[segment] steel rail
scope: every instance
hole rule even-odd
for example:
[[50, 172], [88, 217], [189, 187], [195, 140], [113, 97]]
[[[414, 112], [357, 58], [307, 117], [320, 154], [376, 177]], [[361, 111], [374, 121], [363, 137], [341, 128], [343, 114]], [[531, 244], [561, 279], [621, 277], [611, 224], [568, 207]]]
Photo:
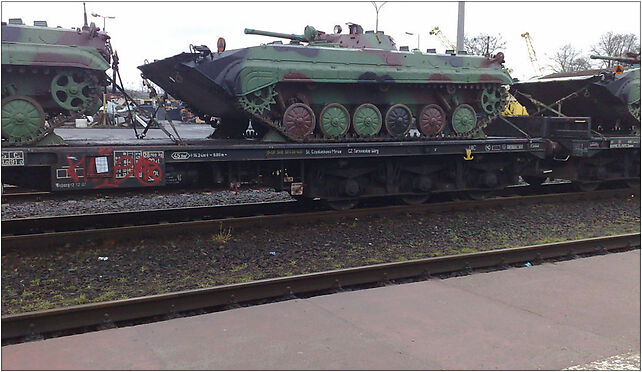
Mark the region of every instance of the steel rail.
[[539, 263], [543, 260], [564, 257], [574, 257], [580, 254], [603, 253], [614, 250], [640, 248], [640, 233], [621, 235], [511, 248], [374, 265], [270, 279], [142, 297], [3, 316], [1, 320], [3, 341], [53, 332], [63, 332], [121, 322], [129, 322], [161, 316], [171, 316], [183, 312], [219, 308], [253, 301], [286, 298], [298, 295], [319, 293], [330, 290], [361, 285], [383, 283], [393, 280], [428, 277], [433, 275], [503, 266], [525, 262]]
[[[303, 212], [303, 206], [292, 199], [292, 201], [247, 203], [238, 204], [171, 208], [148, 210], [139, 210], [85, 214], [41, 216], [7, 219], [1, 221], [3, 236], [32, 234], [42, 232], [56, 232], [82, 230], [103, 227], [118, 227], [134, 225], [142, 225], [166, 222], [174, 222], [190, 220], [220, 219], [221, 218], [284, 213], [289, 212]], [[529, 193], [523, 189], [533, 190], [528, 187], [509, 187], [505, 192]], [[546, 191], [563, 191], [559, 184], [545, 186]], [[446, 193], [441, 196], [451, 194]]]
[[2, 193], [1, 198], [3, 202], [10, 201], [23, 200], [27, 200], [39, 197], [51, 195], [51, 192], [45, 191], [6, 191], [6, 190]]
[[[138, 225], [146, 225], [164, 222], [175, 222], [191, 220], [201, 220], [258, 215], [272, 215], [272, 214], [311, 211], [311, 207], [293, 201], [284, 201], [234, 204], [228, 205], [201, 206], [115, 212], [51, 216], [41, 216], [7, 219], [1, 221], [3, 236], [16, 235], [23, 235], [48, 232], [58, 232]], [[511, 186], [502, 191], [499, 196], [513, 195], [515, 194], [524, 196], [528, 195], [565, 192], [570, 188], [571, 184], [550, 184], [545, 186]], [[447, 192], [434, 195], [439, 200], [448, 200], [458, 193]]]
[[1, 222], [3, 236], [32, 234], [34, 232], [56, 232], [82, 230], [91, 228], [142, 225], [164, 222], [181, 221], [197, 219], [216, 219], [234, 217], [242, 217], [263, 214], [272, 214], [283, 213], [290, 210], [298, 210], [296, 201], [275, 201], [273, 202], [247, 203], [210, 206], [185, 207], [149, 210], [142, 210], [70, 215], [33, 217], [10, 219]]
[[523, 206], [543, 202], [549, 202], [562, 199], [566, 201], [579, 200], [589, 200], [628, 196], [632, 194], [639, 194], [640, 190], [632, 189], [600, 190], [599, 191], [508, 197], [471, 201], [457, 201], [411, 205], [399, 205], [365, 208], [342, 211], [324, 211], [266, 214], [239, 217], [155, 224], [58, 232], [41, 233], [24, 235], [2, 236], [1, 241], [3, 249], [45, 249], [66, 244], [90, 241], [97, 242], [104, 240], [114, 241], [130, 239], [144, 239], [184, 233], [213, 233], [221, 229], [234, 228], [238, 229], [279, 225], [290, 223], [296, 224], [323, 221], [333, 221], [339, 218], [354, 218], [374, 216], [384, 216], [408, 213], [429, 213], [498, 207]]
[[[85, 214], [41, 216], [8, 219], [2, 220], [2, 235], [24, 235], [42, 232], [56, 232], [80, 230], [84, 230], [101, 227], [116, 227], [191, 220], [199, 220], [267, 214], [273, 214], [290, 212], [303, 212], [305, 207], [293, 200], [285, 201], [231, 204], [227, 205], [200, 206], [144, 210], [139, 210]], [[534, 186], [515, 185], [502, 190], [500, 195], [526, 195], [565, 192], [570, 188], [571, 184], [550, 184], [545, 186]], [[455, 192], [444, 192], [433, 195], [439, 200], [451, 198], [458, 193]]]
[[[28, 189], [16, 186], [5, 185], [2, 195], [3, 200], [6, 196], [6, 201], [37, 201], [41, 198], [54, 199], [65, 199], [71, 197], [75, 197], [103, 195], [116, 196], [122, 194], [136, 194], [142, 196], [148, 194], [166, 194], [186, 192], [198, 192], [226, 191], [230, 190], [223, 187], [214, 188], [208, 187], [195, 188], [161, 187], [129, 188], [76, 190], [58, 191], [41, 191]], [[242, 188], [239, 190], [246, 190], [246, 188]]]

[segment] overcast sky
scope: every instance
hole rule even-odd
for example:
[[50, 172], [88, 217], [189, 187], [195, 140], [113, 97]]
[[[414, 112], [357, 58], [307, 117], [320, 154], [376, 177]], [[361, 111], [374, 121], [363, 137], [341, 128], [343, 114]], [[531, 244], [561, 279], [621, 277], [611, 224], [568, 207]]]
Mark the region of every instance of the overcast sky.
[[[245, 27], [288, 33], [301, 33], [308, 24], [326, 32], [332, 32], [334, 24], [359, 23], [367, 30], [375, 29], [375, 9], [370, 2], [177, 2], [87, 2], [87, 7], [88, 18], [102, 28], [103, 19], [91, 17], [91, 13], [117, 17], [107, 20], [106, 29], [120, 58], [123, 81], [127, 88], [140, 88], [140, 72], [135, 68], [146, 60], [162, 59], [188, 50], [188, 44], [206, 44], [214, 51], [218, 37], [226, 38], [228, 50], [265, 43], [276, 39], [242, 33]], [[640, 2], [466, 2], [465, 32], [472, 37], [480, 33], [500, 34], [507, 43], [505, 50], [506, 67], [512, 68], [514, 77], [525, 79], [534, 75], [522, 33], [529, 31], [541, 66], [545, 67], [552, 62], [548, 59], [564, 44], [570, 43], [587, 54], [602, 34], [607, 32], [640, 34]], [[381, 8], [379, 16], [379, 29], [392, 36], [399, 46], [417, 47], [417, 38], [404, 32], [420, 33], [421, 49], [435, 48], [440, 52], [446, 50], [436, 37], [428, 34], [437, 25], [452, 42], [456, 42], [458, 2], [389, 2]], [[50, 26], [81, 27], [83, 22], [82, 2], [14, 2], [2, 1], [2, 22], [12, 18], [22, 18], [26, 24], [33, 24], [33, 20], [46, 20]]]

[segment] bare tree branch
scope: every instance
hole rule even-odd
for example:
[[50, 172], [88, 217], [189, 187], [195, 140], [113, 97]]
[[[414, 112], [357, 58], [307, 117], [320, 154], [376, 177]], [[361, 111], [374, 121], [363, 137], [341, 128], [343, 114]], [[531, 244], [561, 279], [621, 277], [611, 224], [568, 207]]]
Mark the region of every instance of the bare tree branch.
[[[625, 34], [618, 34], [611, 32], [607, 32], [601, 36], [599, 41], [591, 47], [591, 53], [606, 56], [615, 56], [613, 57], [623, 56], [628, 52], [640, 53], [640, 46], [639, 37], [633, 33]], [[611, 69], [618, 62], [612, 61], [600, 61], [601, 67], [604, 68]]]
[[471, 54], [485, 56], [489, 56], [493, 55], [497, 52], [506, 47], [506, 41], [502, 39], [501, 33], [495, 36], [486, 34], [480, 34], [474, 37], [464, 36], [464, 45], [466, 50]]
[[581, 51], [576, 49], [570, 44], [566, 44], [558, 50], [553, 58], [553, 64], [549, 67], [557, 73], [581, 71], [590, 69], [591, 66], [587, 58], [581, 55]]

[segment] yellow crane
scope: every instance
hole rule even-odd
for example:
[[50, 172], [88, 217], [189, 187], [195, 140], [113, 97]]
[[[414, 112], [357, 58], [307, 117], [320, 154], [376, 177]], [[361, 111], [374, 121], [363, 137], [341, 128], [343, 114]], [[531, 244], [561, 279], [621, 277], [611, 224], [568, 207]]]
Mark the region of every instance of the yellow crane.
[[544, 74], [543, 73], [538, 61], [535, 50], [533, 46], [531, 37], [530, 36], [529, 32], [526, 32], [520, 35], [525, 39], [525, 40], [527, 48], [529, 54], [529, 58], [531, 62], [533, 69], [535, 70], [536, 76], [540, 76]]
[[456, 46], [446, 37], [440, 29], [439, 27], [435, 27], [428, 33], [437, 37], [444, 47], [451, 50], [455, 50]]

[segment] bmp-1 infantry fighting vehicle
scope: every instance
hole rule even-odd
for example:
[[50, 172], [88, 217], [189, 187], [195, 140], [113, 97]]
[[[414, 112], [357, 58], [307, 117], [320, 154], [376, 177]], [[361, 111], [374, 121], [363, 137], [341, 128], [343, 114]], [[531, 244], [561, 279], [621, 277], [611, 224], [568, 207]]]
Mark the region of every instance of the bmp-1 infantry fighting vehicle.
[[628, 132], [639, 133], [640, 125], [640, 54], [629, 54], [625, 57], [590, 56], [594, 59], [612, 60], [629, 66], [625, 67], [616, 65], [613, 71], [603, 69], [599, 70], [591, 70], [568, 73], [558, 73], [527, 81], [513, 84], [510, 91], [528, 111], [529, 115], [548, 115], [586, 117], [591, 117], [593, 129], [601, 133]]
[[246, 130], [250, 118], [254, 129], [266, 135], [265, 140], [318, 141], [395, 140], [405, 138], [414, 124], [423, 137], [442, 137], [464, 138], [483, 135], [482, 129], [491, 118], [501, 113], [505, 106], [506, 89], [502, 86], [513, 83], [511, 77], [503, 67], [504, 57], [501, 52], [491, 58], [452, 53], [438, 55], [433, 49], [426, 53], [405, 48], [398, 50], [392, 38], [382, 32], [365, 32], [358, 24], [349, 24], [349, 32], [342, 34], [340, 26], [335, 26], [334, 34], [327, 34], [308, 25], [302, 35], [278, 33], [245, 29], [245, 33], [290, 39], [288, 45], [280, 41], [235, 50], [212, 52], [205, 46], [190, 46], [190, 53], [184, 53], [140, 66], [143, 76], [157, 84], [172, 96], [183, 101], [206, 121], [218, 117], [215, 136], [237, 137]]
[[8, 24], [3, 22], [1, 27], [2, 47], [2, 122], [1, 126], [3, 145], [53, 144], [60, 143], [61, 139], [53, 134], [53, 129], [64, 122], [82, 114], [92, 115], [99, 109], [101, 101], [100, 88], [107, 84], [105, 71], [110, 67], [111, 48], [108, 35], [98, 29], [93, 23], [88, 27], [85, 14], [85, 25], [80, 29], [49, 28], [45, 22], [34, 21], [34, 26], [24, 25], [21, 19], [10, 19]]

